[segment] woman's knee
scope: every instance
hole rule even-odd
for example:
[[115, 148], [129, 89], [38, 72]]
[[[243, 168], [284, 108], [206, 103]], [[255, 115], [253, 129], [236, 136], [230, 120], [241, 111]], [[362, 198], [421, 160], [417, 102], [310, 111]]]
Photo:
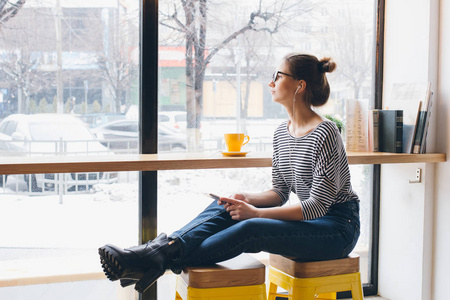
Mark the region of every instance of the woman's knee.
[[247, 233], [251, 233], [251, 232], [255, 233], [264, 231], [264, 226], [265, 228], [266, 223], [264, 219], [256, 218], [251, 218], [253, 219], [249, 219], [241, 221], [236, 225], [239, 225], [241, 231]]

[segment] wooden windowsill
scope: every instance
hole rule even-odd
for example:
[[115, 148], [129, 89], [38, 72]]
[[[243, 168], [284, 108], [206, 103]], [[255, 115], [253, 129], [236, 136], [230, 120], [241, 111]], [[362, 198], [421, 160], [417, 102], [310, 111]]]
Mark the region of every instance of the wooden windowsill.
[[[154, 154], [112, 155], [55, 156], [35, 157], [0, 157], [0, 174], [21, 174], [54, 173], [99, 172], [132, 171], [147, 171], [170, 170], [197, 169], [238, 168], [265, 167], [271, 167], [271, 153], [252, 152], [245, 157], [224, 157], [219, 153], [210, 154], [206, 153], [188, 153]], [[446, 153], [412, 154], [372, 152], [348, 152], [349, 164], [386, 164], [409, 163], [433, 163], [446, 161]]]
[[0, 287], [22, 286], [26, 285], [45, 284], [79, 281], [92, 280], [101, 280], [106, 278], [101, 268], [97, 257], [90, 257], [74, 259], [61, 258], [26, 259], [20, 260], [0, 261]]

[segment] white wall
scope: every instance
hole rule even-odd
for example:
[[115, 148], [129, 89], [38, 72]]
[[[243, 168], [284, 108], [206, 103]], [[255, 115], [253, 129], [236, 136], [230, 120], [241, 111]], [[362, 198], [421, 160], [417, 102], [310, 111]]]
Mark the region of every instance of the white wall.
[[436, 192], [435, 207], [434, 230], [433, 283], [433, 299], [449, 299], [450, 283], [450, 210], [450, 160], [449, 162], [450, 150], [449, 140], [450, 134], [449, 130], [450, 102], [450, 1], [446, 0], [441, 0], [440, 7], [440, 30], [439, 34], [440, 38], [439, 57], [439, 86], [437, 96], [439, 100], [437, 107], [437, 135], [436, 150], [440, 152], [447, 153], [447, 162], [436, 165], [436, 175], [435, 186]]
[[[382, 165], [381, 182], [380, 256], [379, 273], [379, 295], [394, 300], [432, 299], [433, 289], [432, 277], [433, 271], [433, 230], [435, 187], [435, 164]], [[430, 133], [427, 146], [429, 151], [434, 151], [435, 131], [437, 116], [436, 110], [438, 98], [438, 24], [439, 0], [387, 0], [386, 6], [384, 80], [383, 107], [389, 106], [392, 84], [399, 82], [432, 82], [432, 88], [435, 93]], [[409, 184], [414, 177], [416, 168], [421, 168], [424, 173], [422, 183]]]

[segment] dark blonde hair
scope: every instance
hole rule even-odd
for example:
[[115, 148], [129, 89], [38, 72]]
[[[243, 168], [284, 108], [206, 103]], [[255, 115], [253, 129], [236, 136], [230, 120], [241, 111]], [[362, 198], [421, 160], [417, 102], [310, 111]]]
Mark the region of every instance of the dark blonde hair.
[[285, 56], [284, 59], [288, 66], [291, 75], [293, 75], [296, 80], [304, 80], [306, 83], [307, 101], [313, 106], [322, 106], [327, 102], [330, 93], [330, 89], [326, 75], [327, 72], [333, 72], [337, 65], [328, 57], [319, 60], [313, 55], [294, 53], [292, 53]]

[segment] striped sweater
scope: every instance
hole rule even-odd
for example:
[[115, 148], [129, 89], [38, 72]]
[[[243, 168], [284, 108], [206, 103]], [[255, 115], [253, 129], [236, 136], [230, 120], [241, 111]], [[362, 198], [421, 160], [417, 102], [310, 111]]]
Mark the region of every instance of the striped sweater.
[[287, 202], [291, 191], [299, 197], [302, 208], [304, 220], [309, 220], [324, 216], [333, 204], [354, 200], [359, 200], [351, 185], [349, 167], [345, 149], [339, 132], [335, 124], [329, 121], [324, 121], [308, 134], [304, 136], [295, 138], [289, 133], [287, 120], [276, 129], [274, 136], [273, 164], [272, 173], [273, 190], [280, 196], [283, 205]]

